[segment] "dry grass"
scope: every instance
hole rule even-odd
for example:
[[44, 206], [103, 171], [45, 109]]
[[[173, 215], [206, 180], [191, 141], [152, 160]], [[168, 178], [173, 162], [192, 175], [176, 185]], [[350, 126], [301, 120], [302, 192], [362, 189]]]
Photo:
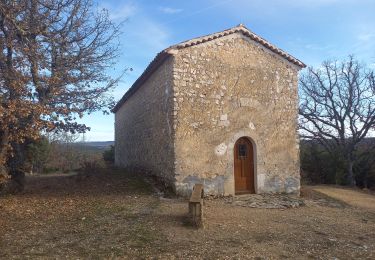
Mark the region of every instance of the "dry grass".
[[369, 196], [369, 193], [366, 193], [359, 190], [352, 190], [352, 189], [328, 186], [317, 186], [313, 188], [316, 191], [324, 194], [328, 196], [336, 199], [345, 201], [347, 204], [353, 207], [362, 208], [370, 210], [375, 212], [375, 196]]
[[187, 202], [183, 200], [175, 199], [160, 199], [153, 194], [150, 185], [137, 176], [118, 171], [98, 174], [89, 177], [63, 176], [29, 177], [26, 192], [20, 195], [0, 197], [0, 258], [53, 258], [84, 259], [123, 258], [192, 259], [198, 258], [213, 259], [245, 259], [316, 258], [327, 259], [332, 258], [347, 259], [352, 258], [375, 259], [375, 213], [373, 209], [359, 207], [354, 209], [349, 205], [316, 192], [311, 188], [305, 189], [307, 206], [295, 209], [256, 209], [234, 206], [222, 200], [210, 200], [205, 202], [206, 225], [204, 229], [197, 230], [186, 225]]
[[0, 258], [44, 258], [98, 258], [130, 255], [137, 251], [145, 246], [152, 246], [152, 242], [156, 240], [157, 234], [150, 220], [150, 215], [159, 204], [159, 200], [151, 195], [150, 185], [135, 176], [117, 173], [88, 176], [55, 176], [29, 177], [26, 191], [23, 195], [0, 197], [0, 217], [3, 221], [1, 227]]

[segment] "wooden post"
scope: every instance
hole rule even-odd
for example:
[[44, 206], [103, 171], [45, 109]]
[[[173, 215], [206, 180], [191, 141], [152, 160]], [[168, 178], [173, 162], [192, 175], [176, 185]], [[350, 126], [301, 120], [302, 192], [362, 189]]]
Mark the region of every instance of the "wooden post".
[[204, 195], [203, 184], [195, 184], [189, 202], [189, 215], [191, 222], [194, 226], [202, 228], [203, 226], [203, 197]]

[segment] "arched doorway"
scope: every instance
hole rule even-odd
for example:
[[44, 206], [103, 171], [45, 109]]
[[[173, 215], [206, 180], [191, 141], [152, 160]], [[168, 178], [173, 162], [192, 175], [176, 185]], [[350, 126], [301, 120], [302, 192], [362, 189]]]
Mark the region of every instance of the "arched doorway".
[[234, 168], [235, 190], [235, 194], [255, 193], [254, 176], [254, 152], [253, 145], [249, 139], [245, 137], [240, 137], [236, 142], [234, 148]]

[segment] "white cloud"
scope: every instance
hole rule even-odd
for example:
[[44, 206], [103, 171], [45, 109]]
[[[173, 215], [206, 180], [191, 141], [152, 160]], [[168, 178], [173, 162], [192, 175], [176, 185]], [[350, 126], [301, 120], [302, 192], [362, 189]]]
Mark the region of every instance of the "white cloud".
[[138, 9], [136, 5], [131, 2], [126, 2], [128, 3], [125, 3], [119, 7], [116, 7], [104, 4], [102, 7], [108, 10], [109, 11], [110, 19], [114, 21], [119, 20], [123, 20], [128, 19], [128, 18], [133, 16], [137, 13]]
[[282, 2], [282, 3], [286, 5], [291, 5], [301, 7], [308, 7], [306, 6], [312, 7], [328, 5], [334, 4], [339, 2], [343, 2], [346, 0], [286, 0]]
[[358, 29], [352, 33], [354, 37], [353, 36], [353, 41], [351, 49], [351, 52], [360, 58], [363, 58], [372, 61], [374, 60], [375, 51], [375, 34], [373, 31], [371, 26], [367, 25], [363, 25]]
[[304, 45], [304, 48], [312, 51], [329, 51], [334, 49], [335, 48], [331, 45], [323, 44], [313, 43], [309, 43]]
[[[117, 22], [123, 20], [127, 20], [123, 25], [122, 30], [123, 34], [121, 38], [122, 47], [124, 47], [126, 51], [131, 52], [135, 50], [138, 55], [142, 56], [143, 53], [154, 54], [168, 46], [169, 32], [167, 28], [152, 18], [150, 14], [146, 13], [144, 8], [131, 1], [127, 1], [120, 6], [111, 5], [107, 3], [101, 6], [109, 11], [110, 17], [113, 20]], [[163, 10], [170, 13], [177, 12], [181, 9], [165, 8]]]
[[371, 32], [370, 33], [366, 32], [368, 33], [362, 33], [357, 36], [357, 37], [359, 41], [367, 43], [367, 42], [372, 41], [375, 39], [375, 33]]
[[168, 28], [167, 28], [156, 21], [151, 19], [147, 16], [142, 15], [136, 17], [128, 22], [124, 24], [124, 28], [125, 36], [126, 41], [125, 46], [132, 47], [137, 50], [138, 53], [145, 53], [154, 55], [158, 52], [165, 48], [169, 45], [170, 34]]
[[180, 9], [168, 7], [159, 7], [159, 11], [160, 11], [166, 14], [174, 14], [179, 13], [183, 11], [183, 9]]
[[[223, 1], [223, 7], [227, 10], [234, 10], [240, 14], [247, 12], [251, 10], [252, 17], [264, 17], [265, 15], [276, 14], [285, 15], [285, 12], [288, 12], [300, 10], [308, 10], [332, 7], [334, 5], [339, 6], [350, 3], [356, 3], [355, 0], [270, 0], [266, 1], [260, 0], [251, 0], [253, 1], [245, 0], [232, 0], [227, 2]], [[299, 14], [294, 14], [297, 16]]]

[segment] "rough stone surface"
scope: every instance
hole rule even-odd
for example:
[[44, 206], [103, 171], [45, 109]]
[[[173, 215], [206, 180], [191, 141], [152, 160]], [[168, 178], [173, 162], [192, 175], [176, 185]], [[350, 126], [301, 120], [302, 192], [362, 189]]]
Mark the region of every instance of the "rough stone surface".
[[298, 101], [297, 86], [298, 68], [245, 37], [237, 34], [206, 43], [180, 50], [175, 57], [174, 72], [174, 100], [175, 158], [176, 188], [178, 193], [187, 195], [195, 182], [205, 183], [205, 193], [229, 195], [234, 194], [233, 159], [233, 146], [240, 137], [248, 137], [255, 145], [255, 187], [256, 193], [278, 192], [299, 193], [300, 184], [299, 165], [299, 150], [297, 130], [297, 109]]
[[138, 90], [133, 95], [129, 100], [127, 100], [115, 114], [115, 162], [117, 166], [129, 169], [138, 172], [147, 172], [160, 177], [163, 181], [172, 186], [174, 183], [174, 163], [173, 140], [173, 106], [172, 79], [173, 59], [170, 58], [162, 64]]
[[241, 34], [236, 33], [204, 43], [174, 51], [173, 58], [168, 58], [122, 107], [116, 112], [116, 164], [125, 167], [136, 167], [151, 171], [167, 180], [180, 195], [189, 195], [195, 183], [204, 183], [205, 194], [234, 195], [233, 154], [234, 143], [241, 137], [248, 137], [253, 142], [255, 158], [255, 193], [299, 193], [300, 186], [299, 163], [299, 148], [297, 130], [297, 116], [298, 96], [297, 89], [298, 67]]

